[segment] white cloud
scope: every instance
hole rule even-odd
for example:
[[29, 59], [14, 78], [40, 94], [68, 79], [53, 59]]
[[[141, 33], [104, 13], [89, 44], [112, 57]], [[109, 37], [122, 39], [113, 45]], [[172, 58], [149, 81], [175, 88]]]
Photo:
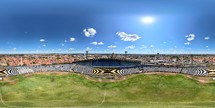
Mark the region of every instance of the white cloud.
[[204, 37], [205, 40], [209, 40], [211, 38], [209, 37]]
[[93, 42], [90, 44], [97, 45], [97, 42]]
[[139, 49], [146, 49], [148, 47], [144, 45], [141, 45], [143, 46]]
[[75, 49], [73, 48], [69, 48], [70, 51]]
[[90, 44], [97, 45], [104, 45], [104, 43], [102, 42], [93, 42]]
[[151, 48], [156, 47], [154, 45], [150, 45]]
[[65, 44], [61, 44], [61, 46], [65, 46]]
[[107, 47], [110, 49], [112, 49], [118, 47], [114, 45], [111, 45]]
[[104, 43], [103, 42], [99, 42], [98, 45], [104, 45]]
[[118, 32], [115, 34], [121, 37], [121, 40], [126, 41], [132, 41], [132, 42], [137, 40], [141, 38], [141, 37], [136, 34], [128, 34], [124, 32]]
[[183, 44], [187, 45], [190, 45], [192, 43], [189, 42], [187, 42]]
[[206, 46], [206, 48], [209, 48], [209, 46]]
[[195, 34], [190, 34], [184, 37], [188, 38], [187, 39], [187, 41], [193, 41], [195, 38]]
[[70, 40], [71, 42], [75, 41], [75, 38], [71, 37]]
[[43, 46], [44, 47], [46, 47], [45, 43]]
[[64, 40], [65, 44], [67, 41], [68, 40]]
[[18, 48], [13, 48], [13, 50], [16, 50]]
[[134, 49], [136, 47], [133, 45], [129, 46], [127, 46], [126, 49]]
[[83, 30], [85, 36], [88, 37], [92, 37], [97, 33], [95, 29], [93, 28], [87, 28]]
[[92, 48], [88, 47], [85, 49], [88, 51], [92, 50]]
[[46, 40], [44, 39], [40, 39], [40, 42], [44, 42]]

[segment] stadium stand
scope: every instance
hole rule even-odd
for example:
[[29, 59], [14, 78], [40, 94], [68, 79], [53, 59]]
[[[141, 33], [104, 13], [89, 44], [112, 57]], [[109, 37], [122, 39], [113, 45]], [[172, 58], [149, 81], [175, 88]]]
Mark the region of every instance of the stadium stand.
[[201, 76], [206, 76], [208, 75], [208, 71], [206, 67], [183, 67], [167, 66], [147, 65], [138, 65], [138, 62], [132, 62], [127, 61], [113, 60], [103, 59], [100, 61], [96, 59], [97, 60], [91, 60], [81, 61], [76, 63], [68, 64], [49, 65], [41, 66], [24, 66], [10, 67], [6, 67], [5, 70], [1, 70], [0, 73], [3, 75], [10, 76], [22, 74], [26, 74], [38, 72], [54, 72], [58, 71], [63, 72], [73, 72], [86, 75], [93, 77], [104, 77], [112, 79], [113, 77], [118, 76], [124, 76], [134, 74], [152, 72], [166, 72], [179, 73], [192, 75]]

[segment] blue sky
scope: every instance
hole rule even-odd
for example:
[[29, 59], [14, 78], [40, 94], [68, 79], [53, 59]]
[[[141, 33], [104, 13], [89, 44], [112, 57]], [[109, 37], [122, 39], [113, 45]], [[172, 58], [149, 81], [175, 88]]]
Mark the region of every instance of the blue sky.
[[[79, 53], [88, 50], [93, 53], [122, 53], [126, 50], [130, 53], [141, 53], [148, 54], [163, 53], [167, 54], [192, 53], [215, 53], [215, 7], [215, 0], [133, 0], [56, 0], [0, 0], [0, 40], [1, 44], [0, 49], [0, 53]], [[144, 22], [144, 18], [151, 18], [153, 22]]]

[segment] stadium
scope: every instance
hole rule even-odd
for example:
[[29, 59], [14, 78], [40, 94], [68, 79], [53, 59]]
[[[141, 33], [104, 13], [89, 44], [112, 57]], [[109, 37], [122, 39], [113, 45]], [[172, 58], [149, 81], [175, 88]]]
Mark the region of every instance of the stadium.
[[[214, 84], [211, 80], [210, 74], [212, 70], [206, 66], [191, 66], [171, 65], [147, 64], [137, 59], [115, 58], [112, 57], [108, 58], [97, 58], [89, 59], [87, 57], [84, 59], [75, 61], [71, 63], [47, 65], [25, 66], [8, 66], [1, 69], [1, 76], [4, 80], [0, 82], [1, 86], [1, 94], [0, 96], [1, 102], [0, 106], [5, 107], [102, 107], [106, 108], [113, 107], [123, 107], [127, 108], [134, 107], [134, 108], [143, 106], [150, 107], [176, 107], [175, 105], [182, 107], [211, 107], [215, 103], [213, 102], [214, 98], [207, 98], [212, 96], [214, 96], [213, 90], [215, 90]], [[175, 100], [175, 96], [179, 97]], [[209, 94], [202, 95], [206, 93]]]
[[87, 75], [93, 77], [102, 78], [115, 79], [115, 78], [133, 74], [137, 74], [155, 72], [168, 72], [184, 74], [199, 76], [207, 76], [208, 74], [208, 69], [207, 67], [203, 67], [197, 66], [193, 67], [171, 66], [149, 65], [141, 64], [141, 62], [139, 61], [126, 60], [114, 59], [90, 59], [92, 60], [87, 60], [77, 61], [73, 63], [69, 64], [48, 65], [46, 66], [26, 66], [6, 67], [5, 70], [0, 71], [2, 75], [9, 76], [24, 74], [26, 74], [38, 72], [48, 72], [57, 71], [70, 72], [74, 72], [80, 74]]

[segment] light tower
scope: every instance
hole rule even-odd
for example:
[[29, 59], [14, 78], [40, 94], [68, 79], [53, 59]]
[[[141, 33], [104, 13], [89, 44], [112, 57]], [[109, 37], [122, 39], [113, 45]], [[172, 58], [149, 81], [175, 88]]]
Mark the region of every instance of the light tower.
[[127, 55], [128, 51], [125, 51], [125, 59], [127, 59]]
[[111, 56], [112, 60], [113, 59], [115, 54], [114, 55], [114, 51]]
[[85, 53], [86, 59], [88, 59], [88, 55], [89, 51], [86, 51], [86, 55]]
[[160, 54], [158, 52], [157, 55], [156, 60], [159, 60], [160, 56]]

